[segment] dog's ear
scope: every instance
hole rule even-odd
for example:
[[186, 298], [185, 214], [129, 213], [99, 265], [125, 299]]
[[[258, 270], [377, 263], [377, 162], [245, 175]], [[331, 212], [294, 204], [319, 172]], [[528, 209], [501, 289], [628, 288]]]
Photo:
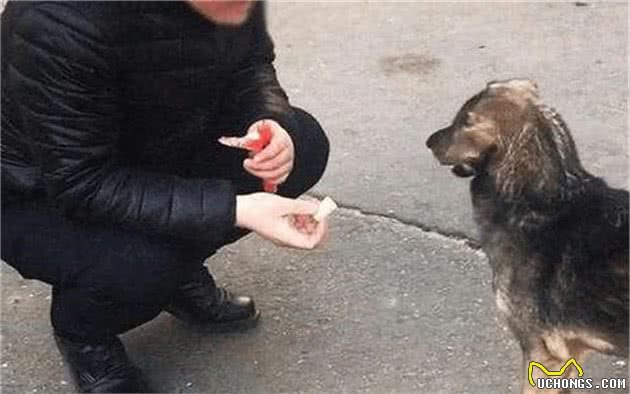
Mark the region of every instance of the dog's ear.
[[495, 95], [500, 87], [504, 87], [505, 81], [496, 80], [492, 80], [486, 84], [486, 94], [488, 94], [491, 96]]
[[521, 78], [512, 79], [503, 81], [492, 81], [487, 84], [485, 92], [490, 97], [500, 95], [512, 100], [520, 101], [525, 100], [537, 101], [539, 96], [537, 83], [531, 79]]
[[527, 78], [514, 78], [506, 80], [493, 80], [488, 82], [485, 89], [491, 90], [499, 88], [504, 88], [525, 89], [534, 91], [538, 91], [538, 84], [534, 80]]
[[500, 83], [500, 81], [496, 80], [490, 80], [486, 85], [486, 89], [491, 90], [493, 87], [493, 85], [496, 85]]
[[512, 136], [506, 144], [505, 151], [502, 156], [502, 161], [496, 168], [495, 175], [499, 192], [505, 197], [511, 198], [550, 199], [557, 194], [561, 185], [561, 164], [548, 139], [548, 134], [544, 130], [545, 124], [534, 119], [530, 119], [518, 127], [518, 131]]

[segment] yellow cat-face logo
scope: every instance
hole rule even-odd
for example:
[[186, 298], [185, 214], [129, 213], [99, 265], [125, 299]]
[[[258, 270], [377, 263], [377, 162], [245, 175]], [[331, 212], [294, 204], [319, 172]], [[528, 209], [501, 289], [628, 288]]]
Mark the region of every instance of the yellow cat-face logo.
[[582, 368], [574, 358], [570, 358], [559, 371], [550, 371], [541, 364], [537, 362], [533, 361], [530, 362], [528, 368], [528, 376], [529, 382], [531, 386], [536, 387], [532, 375], [534, 366], [538, 367], [545, 375], [550, 376], [562, 376], [570, 365], [574, 365], [578, 372], [578, 377], [582, 377], [584, 373]]

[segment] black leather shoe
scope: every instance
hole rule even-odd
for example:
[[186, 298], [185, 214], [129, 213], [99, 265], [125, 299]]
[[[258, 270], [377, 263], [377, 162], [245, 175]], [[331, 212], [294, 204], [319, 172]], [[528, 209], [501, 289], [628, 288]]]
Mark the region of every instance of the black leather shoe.
[[71, 339], [55, 334], [54, 338], [79, 391], [83, 393], [146, 393], [150, 390], [139, 369], [133, 366], [126, 353], [123, 345], [116, 336], [97, 344], [91, 344]]
[[216, 332], [221, 332], [241, 330], [255, 326], [261, 314], [256, 310], [253, 298], [242, 296], [236, 296], [224, 289], [216, 286], [211, 276], [205, 269], [195, 274], [190, 281], [179, 287], [172, 301], [165, 310], [186, 323], [201, 326], [206, 330]]

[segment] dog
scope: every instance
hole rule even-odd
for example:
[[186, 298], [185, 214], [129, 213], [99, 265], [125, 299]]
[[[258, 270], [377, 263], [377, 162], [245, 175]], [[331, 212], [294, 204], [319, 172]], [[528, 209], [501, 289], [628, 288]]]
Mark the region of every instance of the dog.
[[[452, 167], [452, 172], [459, 177], [472, 177], [470, 189], [475, 220], [479, 230], [481, 247], [488, 257], [493, 273], [493, 287], [499, 312], [517, 339], [523, 352], [525, 378], [522, 393], [567, 393], [564, 387], [545, 391], [531, 385], [527, 371], [531, 361], [539, 362], [549, 371], [559, 371], [573, 357], [580, 365], [588, 353], [594, 351], [628, 357], [628, 220], [629, 198], [628, 191], [609, 187], [605, 181], [588, 173], [580, 162], [574, 141], [566, 124], [555, 110], [541, 103], [536, 82], [524, 79], [488, 82], [486, 88], [465, 102], [449, 126], [432, 134], [425, 143], [440, 164]], [[575, 376], [575, 369], [567, 369]]]

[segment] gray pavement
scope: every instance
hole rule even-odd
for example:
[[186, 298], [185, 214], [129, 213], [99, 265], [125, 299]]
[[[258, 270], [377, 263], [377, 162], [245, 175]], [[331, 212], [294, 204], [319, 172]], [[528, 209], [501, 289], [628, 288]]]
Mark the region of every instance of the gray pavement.
[[[545, 98], [562, 113], [572, 130], [586, 167], [615, 185], [627, 187], [627, 56], [627, 3], [559, 4], [514, 4], [362, 3], [273, 3], [268, 16], [277, 47], [279, 76], [294, 103], [314, 113], [328, 131], [333, 146], [329, 171], [312, 193], [332, 196], [345, 207], [333, 216], [331, 240], [323, 249], [308, 253], [282, 250], [251, 236], [214, 256], [208, 263], [222, 285], [255, 296], [264, 318], [257, 329], [242, 334], [210, 335], [184, 326], [166, 314], [122, 337], [131, 356], [163, 392], [207, 392], [264, 393], [279, 392], [516, 393], [522, 371], [518, 347], [496, 316], [490, 285], [490, 271], [484, 255], [459, 238], [475, 239], [466, 181], [452, 177], [447, 169], [437, 167], [423, 143], [432, 131], [448, 123], [460, 104], [489, 80], [526, 75], [537, 80]], [[22, 278], [2, 263], [1, 388], [3, 393], [66, 392], [73, 389], [50, 339], [48, 316], [50, 288]], [[596, 356], [583, 367], [590, 377], [628, 376], [625, 360]]]

